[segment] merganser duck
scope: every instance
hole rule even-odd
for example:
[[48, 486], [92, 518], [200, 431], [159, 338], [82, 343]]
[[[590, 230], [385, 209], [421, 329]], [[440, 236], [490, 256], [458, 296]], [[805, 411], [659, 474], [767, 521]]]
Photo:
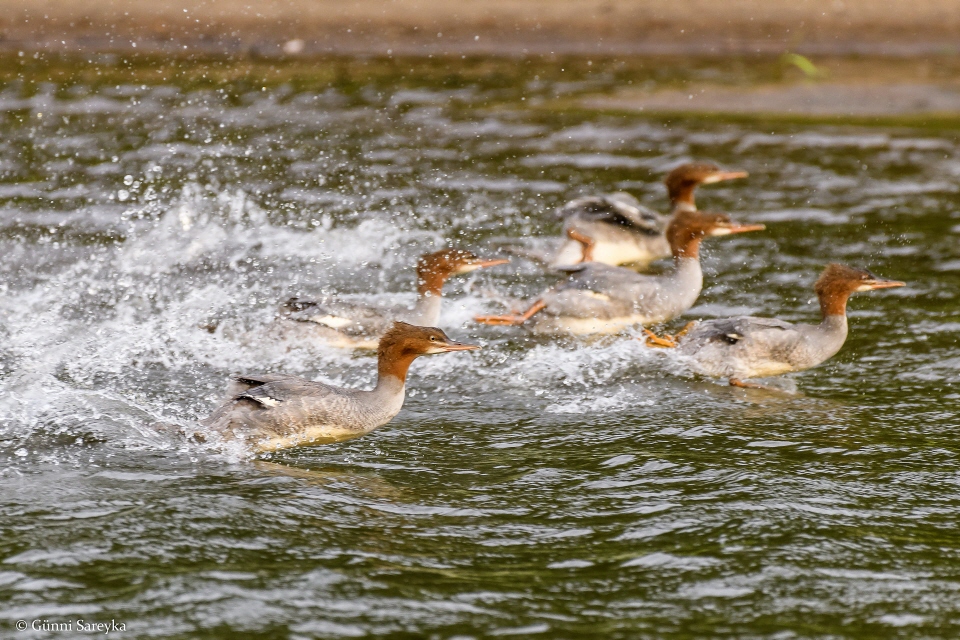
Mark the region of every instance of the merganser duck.
[[474, 319], [479, 323], [501, 325], [520, 325], [542, 311], [533, 329], [541, 332], [602, 333], [614, 333], [627, 326], [665, 322], [680, 315], [694, 305], [702, 289], [703, 277], [699, 259], [700, 242], [706, 237], [726, 235], [765, 229], [761, 224], [740, 225], [732, 222], [726, 214], [684, 210], [677, 213], [666, 231], [674, 258], [675, 269], [662, 275], [643, 275], [629, 269], [596, 262], [589, 262], [562, 269], [572, 274], [567, 282], [545, 292], [524, 313], [513, 315], [479, 316]]
[[376, 349], [380, 338], [391, 326], [395, 319], [419, 326], [435, 326], [439, 324], [443, 286], [449, 277], [470, 272], [477, 269], [507, 263], [507, 259], [482, 259], [467, 250], [445, 249], [422, 256], [417, 263], [418, 297], [414, 308], [387, 308], [333, 299], [314, 301], [294, 297], [282, 305], [280, 315], [272, 330], [304, 340], [320, 339], [340, 348]]
[[440, 329], [395, 322], [392, 327], [379, 341], [377, 383], [373, 390], [346, 389], [283, 374], [241, 375], [233, 380], [233, 395], [201, 424], [227, 441], [241, 440], [256, 452], [265, 452], [312, 444], [333, 443], [362, 436], [387, 423], [400, 411], [404, 401], [406, 375], [413, 360], [422, 355], [481, 349], [477, 346], [453, 341]]
[[740, 316], [691, 323], [677, 336], [658, 337], [647, 330], [649, 346], [677, 347], [678, 353], [691, 359], [694, 369], [705, 375], [728, 378], [731, 386], [765, 388], [759, 384], [744, 382], [744, 378], [773, 376], [811, 368], [825, 361], [837, 353], [844, 343], [848, 332], [846, 305], [851, 293], [904, 286], [904, 282], [882, 279], [867, 271], [838, 264], [829, 264], [815, 284], [823, 319], [818, 325], [792, 324], [778, 319]]
[[673, 215], [681, 211], [696, 211], [694, 192], [698, 185], [746, 177], [749, 173], [742, 171], [724, 171], [715, 165], [707, 163], [686, 163], [672, 170], [664, 181], [670, 198], [671, 216], [665, 216], [646, 208], [632, 195], [622, 192], [601, 196], [579, 198], [568, 203], [558, 210], [557, 215], [564, 219], [563, 232], [568, 239], [550, 266], [557, 267], [592, 261], [615, 265], [630, 263], [645, 266], [656, 260], [670, 256], [672, 251], [664, 233]]

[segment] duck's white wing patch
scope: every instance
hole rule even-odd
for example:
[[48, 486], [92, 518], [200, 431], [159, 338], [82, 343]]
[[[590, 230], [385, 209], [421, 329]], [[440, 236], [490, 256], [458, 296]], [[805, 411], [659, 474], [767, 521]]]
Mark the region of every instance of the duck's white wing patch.
[[282, 401], [267, 394], [262, 392], [262, 387], [258, 387], [247, 392], [239, 395], [237, 399], [244, 399], [251, 400], [267, 408], [273, 408], [279, 406]]
[[329, 315], [319, 315], [310, 317], [310, 321], [330, 327], [335, 329], [339, 329], [352, 324], [354, 321], [348, 318], [341, 317], [327, 314]]
[[597, 300], [604, 301], [609, 301], [611, 298], [607, 295], [588, 290], [584, 290], [583, 295]]
[[261, 406], [270, 409], [274, 407], [280, 406], [280, 401], [275, 398], [271, 398], [270, 396], [255, 396], [245, 393], [237, 397], [243, 400], [252, 400]]

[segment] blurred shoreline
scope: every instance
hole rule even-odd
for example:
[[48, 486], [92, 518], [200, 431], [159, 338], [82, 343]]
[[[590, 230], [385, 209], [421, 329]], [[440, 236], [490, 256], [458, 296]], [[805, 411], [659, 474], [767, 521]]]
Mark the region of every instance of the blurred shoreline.
[[955, 0], [914, 0], [906, 3], [883, 0], [675, 0], [467, 0], [452, 2], [432, 0], [265, 0], [261, 2], [164, 0], [140, 4], [125, 0], [0, 0], [0, 49], [60, 52], [196, 52], [277, 56], [287, 54], [392, 55], [689, 55], [693, 56], [768, 55], [792, 51], [807, 55], [919, 56], [960, 54], [960, 3]]
[[960, 0], [917, 0], [908, 3], [885, 0], [671, 0], [462, 0], [456, 3], [431, 0], [266, 0], [255, 4], [233, 0], [135, 2], [120, 0], [0, 0], [0, 78], [38, 80], [60, 64], [60, 78], [86, 73], [92, 83], [104, 73], [120, 82], [165, 68], [158, 78], [181, 72], [229, 81], [253, 72], [257, 82], [303, 78], [357, 81], [400, 73], [426, 74], [424, 82], [473, 82], [491, 73], [520, 89], [544, 73], [589, 84], [606, 73], [602, 88], [531, 100], [542, 108], [730, 117], [896, 119], [960, 121]]
[[341, 96], [362, 96], [379, 87], [401, 87], [430, 102], [433, 91], [463, 90], [448, 106], [483, 104], [484, 96], [496, 96], [497, 103], [557, 114], [596, 111], [614, 114], [638, 114], [667, 120], [685, 117], [764, 121], [801, 121], [843, 124], [960, 128], [960, 56], [893, 57], [801, 57], [796, 54], [757, 56], [696, 57], [692, 56], [525, 56], [521, 58], [483, 55], [411, 56], [291, 55], [267, 57], [251, 53], [229, 54], [196, 52], [162, 53], [141, 51], [120, 53], [0, 52], [0, 84], [25, 97], [72, 86], [121, 91], [121, 86], [172, 85], [188, 91], [219, 90], [234, 94], [282, 87], [282, 93], [334, 91]]

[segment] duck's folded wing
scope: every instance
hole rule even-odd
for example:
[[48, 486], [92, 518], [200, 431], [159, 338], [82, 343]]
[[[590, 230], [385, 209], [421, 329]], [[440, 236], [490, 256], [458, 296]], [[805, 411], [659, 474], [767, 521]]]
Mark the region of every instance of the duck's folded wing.
[[570, 278], [565, 282], [557, 286], [556, 290], [587, 290], [616, 297], [624, 297], [621, 293], [629, 297], [633, 297], [647, 288], [653, 291], [657, 284], [657, 279], [646, 274], [640, 274], [630, 269], [595, 262], [591, 262], [565, 267], [561, 267], [557, 270], [570, 274]]
[[615, 193], [607, 194], [603, 197], [609, 200], [613, 201], [636, 208], [645, 209], [638, 199], [631, 194], [626, 192], [613, 192]]
[[657, 295], [658, 286], [655, 279], [628, 269], [599, 263], [587, 263], [559, 269], [570, 274], [570, 278], [541, 297], [547, 304], [547, 312], [553, 315], [587, 318], [608, 319], [630, 315], [636, 312], [635, 305], [649, 297]]
[[216, 432], [237, 434], [250, 433], [261, 435], [281, 435], [295, 430], [308, 419], [315, 423], [321, 423], [343, 413], [343, 409], [349, 404], [351, 391], [338, 388], [290, 375], [244, 375], [237, 378], [254, 382], [270, 378], [268, 382], [254, 386], [230, 398], [201, 423]]
[[740, 344], [745, 342], [771, 347], [794, 343], [801, 337], [795, 325], [778, 319], [741, 316], [742, 317], [724, 318], [700, 322], [685, 335], [684, 342]]
[[292, 298], [281, 306], [281, 315], [290, 320], [316, 323], [349, 334], [378, 334], [386, 332], [392, 325], [393, 320], [397, 318], [400, 311], [338, 300], [325, 300], [317, 301], [298, 298]]
[[694, 367], [714, 376], [735, 378], [744, 377], [764, 377], [807, 368], [823, 359], [810, 357], [806, 336], [810, 325], [795, 325], [773, 318], [735, 317], [700, 322], [680, 338], [679, 354], [693, 358]]
[[227, 398], [233, 398], [251, 389], [273, 382], [278, 382], [290, 378], [298, 378], [288, 374], [241, 374], [232, 378], [227, 389]]
[[587, 319], [607, 320], [629, 316], [633, 314], [633, 307], [630, 303], [613, 298], [605, 294], [592, 291], [588, 289], [552, 290], [540, 298], [546, 305], [545, 313], [550, 316]]
[[234, 380], [239, 383], [246, 384], [251, 388], [274, 382], [279, 382], [288, 379], [298, 379], [298, 377], [290, 374], [281, 374], [242, 374], [234, 376]]
[[558, 210], [558, 216], [565, 219], [576, 216], [590, 220], [619, 225], [653, 235], [659, 235], [666, 226], [666, 218], [640, 204], [635, 198], [625, 193], [618, 193], [610, 195], [580, 198], [569, 202]]
[[253, 387], [238, 395], [236, 399], [244, 399], [251, 400], [265, 407], [276, 407], [294, 401], [299, 401], [306, 398], [319, 398], [336, 397], [342, 395], [343, 390], [321, 383], [294, 376], [285, 376], [260, 385]]

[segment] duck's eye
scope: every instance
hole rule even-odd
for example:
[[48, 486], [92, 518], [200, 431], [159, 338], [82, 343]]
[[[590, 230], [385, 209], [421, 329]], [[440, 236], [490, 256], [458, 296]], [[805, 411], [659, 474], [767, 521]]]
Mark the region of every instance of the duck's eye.
[[432, 341], [436, 341], [436, 337], [435, 336], [431, 336], [430, 339]]

